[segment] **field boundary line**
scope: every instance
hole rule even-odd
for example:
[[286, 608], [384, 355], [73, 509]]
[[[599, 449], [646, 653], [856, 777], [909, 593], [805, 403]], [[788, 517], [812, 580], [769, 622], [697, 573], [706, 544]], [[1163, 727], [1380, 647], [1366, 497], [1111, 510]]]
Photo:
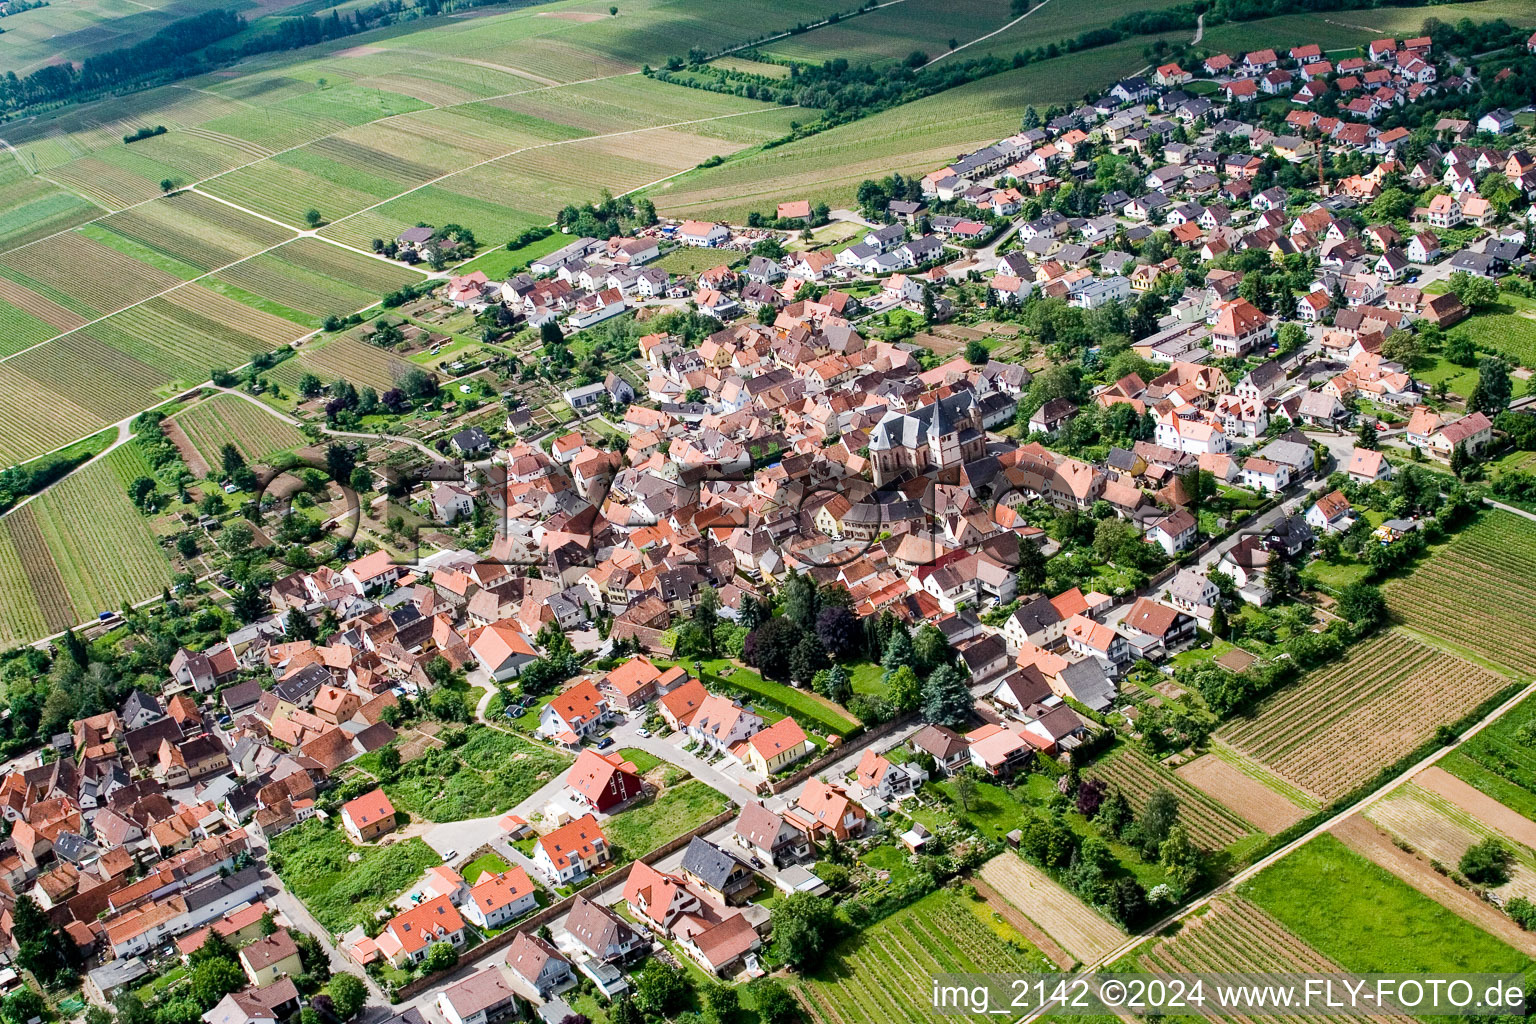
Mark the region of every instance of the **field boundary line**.
[[939, 61], [972, 45], [990, 38], [1008, 30], [1047, 5], [1052, 0], [1041, 0], [1041, 2], [1023, 14], [995, 30], [960, 45], [934, 58], [922, 66], [919, 70], [923, 70]]
[[[1375, 790], [1341, 810], [1305, 833], [1242, 870], [1187, 906], [1145, 928], [1127, 942], [1092, 964], [1084, 964], [1083, 972], [1091, 972], [1130, 953], [1174, 924], [1190, 918], [1221, 896], [1235, 892], [1242, 883], [1353, 815], [1360, 814], [1412, 780], [1415, 775], [1457, 750], [1469, 740], [1536, 692], [1536, 682], [1531, 682], [1462, 733], [1455, 743], [1440, 747]], [[1043, 1007], [1018, 1017], [1014, 1024], [1025, 1024], [1038, 1018], [1044, 1011]]]

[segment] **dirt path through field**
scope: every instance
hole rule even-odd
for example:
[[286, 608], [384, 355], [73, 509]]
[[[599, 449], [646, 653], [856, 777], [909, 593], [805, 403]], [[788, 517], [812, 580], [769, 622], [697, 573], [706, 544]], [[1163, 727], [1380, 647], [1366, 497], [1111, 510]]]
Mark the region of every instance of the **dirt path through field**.
[[1414, 783], [1420, 787], [1445, 798], [1480, 821], [1514, 841], [1536, 850], [1536, 823], [1475, 788], [1468, 783], [1437, 766], [1432, 766], [1413, 778]]
[[1263, 831], [1271, 835], [1279, 833], [1307, 815], [1307, 810], [1259, 781], [1246, 774], [1224, 759], [1208, 753], [1174, 770], [1180, 778]]
[[1008, 924], [1023, 935], [1061, 969], [1068, 970], [1076, 964], [1076, 958], [1030, 920], [995, 889], [980, 877], [971, 879], [977, 890], [995, 910], [1002, 914]]
[[211, 468], [192, 442], [179, 423], [172, 417], [161, 421], [165, 435], [177, 448], [191, 473], [199, 479], [207, 478]]
[[980, 876], [1024, 915], [1055, 938], [1064, 948], [1085, 963], [1093, 963], [1125, 941], [1125, 934], [1042, 872], [1014, 853], [1003, 853], [982, 865]]
[[1536, 956], [1536, 934], [1524, 931], [1508, 917], [1433, 869], [1427, 861], [1394, 845], [1389, 836], [1357, 813], [1331, 827], [1330, 832], [1353, 850], [1389, 871], [1431, 899], [1529, 956]]

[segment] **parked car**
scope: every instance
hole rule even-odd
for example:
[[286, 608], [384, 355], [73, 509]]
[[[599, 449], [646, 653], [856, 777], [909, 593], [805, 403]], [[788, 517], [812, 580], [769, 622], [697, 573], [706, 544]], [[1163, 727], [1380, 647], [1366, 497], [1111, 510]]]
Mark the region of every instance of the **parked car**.
[[596, 745], [597, 749], [602, 750], [606, 749], [614, 744], [614, 739], [610, 736], [604, 736]]
[[651, 736], [651, 732], [646, 728], [642, 727], [637, 730], [637, 735], [643, 738], [648, 738]]

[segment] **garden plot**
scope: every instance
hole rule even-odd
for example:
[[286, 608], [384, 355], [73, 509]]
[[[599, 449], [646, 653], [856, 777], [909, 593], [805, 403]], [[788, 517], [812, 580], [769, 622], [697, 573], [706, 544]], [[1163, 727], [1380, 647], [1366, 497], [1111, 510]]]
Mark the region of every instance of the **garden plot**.
[[1431, 859], [1449, 868], [1455, 868], [1468, 848], [1489, 837], [1499, 838], [1514, 853], [1507, 882], [1491, 889], [1502, 897], [1522, 896], [1528, 899], [1536, 898], [1536, 857], [1528, 847], [1515, 843], [1498, 831], [1439, 795], [1410, 783], [1400, 788], [1367, 809], [1363, 814], [1368, 820], [1392, 833]]
[[1430, 647], [1395, 629], [1353, 646], [1340, 662], [1313, 670], [1263, 701], [1251, 716], [1231, 721], [1218, 732], [1218, 738], [1324, 802], [1344, 795], [1419, 746], [1438, 726], [1452, 723], [1508, 685], [1506, 678], [1458, 657]]

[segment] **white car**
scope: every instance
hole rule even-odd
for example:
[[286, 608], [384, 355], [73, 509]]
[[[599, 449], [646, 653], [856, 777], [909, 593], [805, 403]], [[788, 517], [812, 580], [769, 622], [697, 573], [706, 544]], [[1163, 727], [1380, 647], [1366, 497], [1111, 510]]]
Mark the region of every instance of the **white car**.
[[642, 727], [637, 729], [637, 735], [643, 738], [648, 738], [652, 735], [647, 728]]
[[459, 391], [464, 394], [470, 393], [472, 389], [469, 384], [461, 384], [459, 387]]

